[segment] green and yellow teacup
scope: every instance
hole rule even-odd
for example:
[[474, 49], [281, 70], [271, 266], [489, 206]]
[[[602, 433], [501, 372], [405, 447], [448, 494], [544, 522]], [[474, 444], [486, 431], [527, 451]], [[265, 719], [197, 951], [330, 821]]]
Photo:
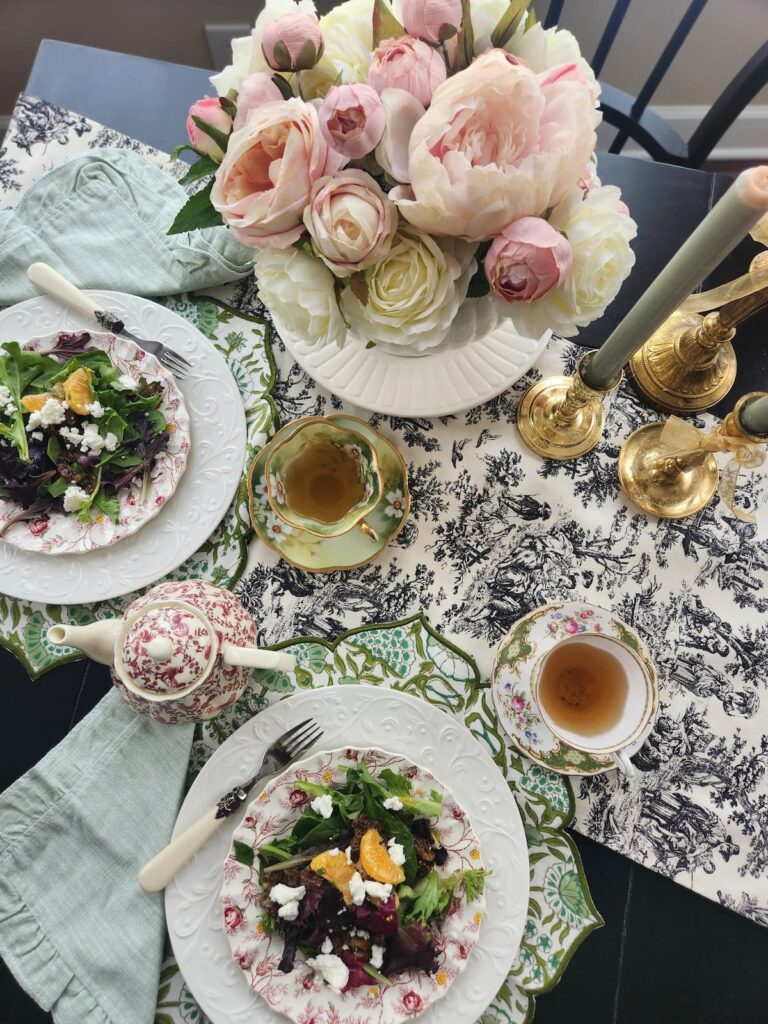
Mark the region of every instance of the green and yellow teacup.
[[362, 434], [317, 416], [307, 421], [271, 451], [265, 466], [267, 498], [276, 515], [290, 526], [322, 537], [336, 537], [358, 526], [374, 541], [379, 538], [365, 520], [379, 502], [382, 492], [382, 482], [375, 451]]

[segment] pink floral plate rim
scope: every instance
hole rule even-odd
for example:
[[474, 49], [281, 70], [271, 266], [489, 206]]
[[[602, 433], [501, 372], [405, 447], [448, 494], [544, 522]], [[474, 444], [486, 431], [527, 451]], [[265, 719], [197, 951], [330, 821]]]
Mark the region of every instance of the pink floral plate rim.
[[[156, 358], [130, 340], [107, 333], [91, 333], [90, 347], [98, 348], [105, 352], [119, 370], [137, 380], [142, 376], [151, 381], [158, 380], [163, 384], [164, 396], [159, 409], [165, 414], [171, 434], [167, 448], [155, 461], [147, 500], [144, 506], [138, 505], [139, 483], [120, 491], [121, 522], [115, 525], [102, 513], [88, 523], [80, 523], [75, 514], [54, 513], [47, 522], [43, 519], [14, 524], [2, 537], [3, 541], [22, 550], [54, 556], [83, 554], [110, 546], [133, 534], [157, 515], [174, 492], [185, 471], [190, 445], [190, 420], [180, 388], [170, 373], [163, 368]], [[28, 341], [23, 347], [36, 352], [47, 352], [49, 343], [61, 332]], [[0, 525], [18, 510], [15, 503], [0, 499]]]
[[262, 923], [261, 888], [258, 883], [258, 855], [251, 868], [234, 859], [234, 843], [244, 843], [255, 850], [268, 837], [281, 836], [293, 826], [297, 811], [309, 798], [294, 786], [297, 778], [328, 784], [344, 780], [343, 765], [362, 759], [374, 772], [386, 767], [409, 774], [415, 791], [436, 789], [443, 794], [443, 812], [434, 830], [449, 853], [443, 872], [482, 867], [480, 843], [465, 811], [459, 806], [449, 789], [428, 771], [403, 756], [372, 748], [347, 748], [317, 753], [290, 767], [273, 781], [252, 801], [233, 836], [229, 854], [224, 863], [221, 893], [224, 927], [235, 963], [241, 968], [249, 985], [271, 1008], [298, 1024], [400, 1024], [417, 1016], [440, 999], [465, 968], [478, 940], [486, 902], [482, 895], [468, 905], [465, 899], [443, 920], [439, 935], [441, 962], [434, 975], [412, 971], [404, 972], [401, 980], [382, 990], [375, 982], [340, 995], [329, 988], [298, 957], [293, 973], [286, 975], [277, 970], [284, 943], [278, 935], [265, 933]]
[[585, 633], [603, 633], [626, 645], [643, 661], [654, 683], [655, 704], [650, 723], [626, 750], [630, 757], [638, 751], [653, 729], [658, 708], [658, 691], [655, 668], [642, 641], [633, 629], [610, 611], [586, 602], [553, 602], [535, 609], [515, 622], [498, 647], [491, 676], [493, 702], [500, 722], [515, 746], [524, 754], [542, 767], [565, 775], [596, 775], [617, 769], [611, 755], [594, 755], [571, 747], [555, 737], [538, 712], [532, 693], [533, 670], [536, 663], [555, 641]]

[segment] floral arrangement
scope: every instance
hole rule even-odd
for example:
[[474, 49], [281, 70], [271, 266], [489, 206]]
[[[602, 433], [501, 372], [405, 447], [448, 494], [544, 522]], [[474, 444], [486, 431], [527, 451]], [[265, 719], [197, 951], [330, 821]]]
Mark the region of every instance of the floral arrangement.
[[629, 243], [637, 231], [617, 187], [601, 185], [594, 168], [599, 86], [572, 33], [539, 25], [525, 0], [362, 0], [347, 0], [318, 21], [312, 0], [267, 0], [250, 37], [233, 40], [233, 63], [210, 80], [220, 95], [201, 99], [191, 109], [187, 126], [190, 145], [199, 157], [184, 181], [210, 179], [180, 211], [171, 232], [224, 223], [241, 243], [252, 247], [260, 296], [283, 328], [309, 342], [341, 344], [350, 332], [367, 343], [409, 347], [420, 352], [440, 344], [459, 326], [471, 335], [466, 316], [483, 308], [487, 328], [508, 317], [522, 335], [538, 337], [549, 328], [567, 337], [603, 314], [635, 262]]

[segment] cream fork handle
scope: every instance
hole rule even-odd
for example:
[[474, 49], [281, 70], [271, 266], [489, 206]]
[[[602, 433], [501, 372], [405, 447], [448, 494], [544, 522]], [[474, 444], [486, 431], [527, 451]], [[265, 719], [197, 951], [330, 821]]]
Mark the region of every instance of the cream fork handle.
[[200, 850], [226, 819], [226, 817], [216, 818], [217, 806], [213, 806], [210, 810], [174, 839], [142, 868], [138, 876], [139, 885], [146, 892], [156, 892], [164, 889], [187, 862]]
[[44, 292], [92, 320], [96, 319], [96, 314], [99, 310], [99, 306], [92, 298], [69, 281], [55, 269], [43, 262], [34, 262], [27, 269], [27, 275], [29, 279], [40, 291]]

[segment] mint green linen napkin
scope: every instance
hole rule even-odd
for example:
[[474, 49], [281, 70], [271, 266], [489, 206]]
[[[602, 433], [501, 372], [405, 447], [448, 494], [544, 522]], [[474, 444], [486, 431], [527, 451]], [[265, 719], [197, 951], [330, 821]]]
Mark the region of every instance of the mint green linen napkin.
[[183, 792], [194, 725], [167, 726], [133, 712], [113, 690], [41, 762], [0, 795], [0, 954], [23, 988], [61, 1024], [151, 1024], [154, 1018], [165, 928], [161, 894], [143, 894], [136, 881], [139, 868], [168, 841]]
[[38, 294], [25, 275], [31, 262], [46, 261], [80, 287], [109, 289], [147, 296], [166, 295], [212, 287], [243, 277], [252, 271], [253, 251], [237, 242], [226, 228], [220, 227], [168, 236], [167, 231], [188, 195], [171, 176], [132, 150], [105, 148], [70, 158], [44, 174], [28, 190], [14, 210], [0, 211], [0, 306], [13, 304]]

